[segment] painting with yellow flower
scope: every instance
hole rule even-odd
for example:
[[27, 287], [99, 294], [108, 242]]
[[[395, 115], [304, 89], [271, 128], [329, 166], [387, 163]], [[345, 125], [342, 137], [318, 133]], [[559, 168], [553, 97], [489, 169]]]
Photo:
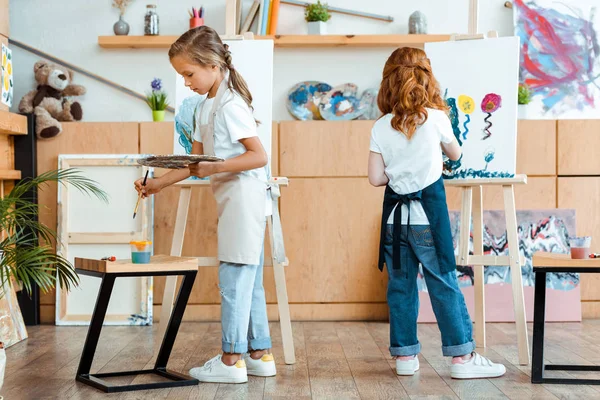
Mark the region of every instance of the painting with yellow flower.
[[0, 83], [2, 87], [1, 92], [1, 101], [9, 107], [13, 106], [12, 105], [13, 95], [13, 78], [12, 53], [10, 49], [2, 43], [2, 59], [0, 79]]

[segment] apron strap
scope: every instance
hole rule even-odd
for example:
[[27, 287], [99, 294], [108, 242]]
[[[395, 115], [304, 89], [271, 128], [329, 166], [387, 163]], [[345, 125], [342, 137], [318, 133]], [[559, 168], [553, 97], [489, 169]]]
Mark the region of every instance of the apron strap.
[[275, 184], [269, 184], [268, 190], [269, 190], [272, 200], [272, 222], [273, 247], [272, 251], [275, 259], [278, 263], [285, 263], [286, 255], [281, 222], [278, 205], [279, 198], [281, 195], [279, 185]]

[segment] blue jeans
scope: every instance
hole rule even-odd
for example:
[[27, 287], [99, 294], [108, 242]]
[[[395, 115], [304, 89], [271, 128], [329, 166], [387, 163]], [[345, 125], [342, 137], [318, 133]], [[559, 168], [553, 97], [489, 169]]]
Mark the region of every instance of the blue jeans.
[[267, 315], [265, 294], [263, 284], [264, 249], [258, 266], [221, 262], [219, 269], [219, 283], [221, 298], [222, 350], [226, 353], [245, 353], [251, 350], [263, 350], [272, 348]]
[[417, 321], [419, 306], [417, 279], [420, 263], [422, 264], [424, 276], [442, 339], [442, 351], [444, 356], [459, 356], [470, 354], [475, 348], [475, 343], [472, 337], [472, 323], [462, 293], [459, 288], [455, 271], [444, 274], [440, 272], [432, 235], [429, 225], [411, 225], [409, 234], [407, 225], [401, 225], [401, 269], [394, 270], [392, 266], [393, 236], [393, 225], [388, 224], [385, 241], [385, 257], [389, 278], [388, 282], [387, 299], [390, 311], [390, 351], [392, 356], [407, 356], [419, 354], [421, 348], [417, 335]]

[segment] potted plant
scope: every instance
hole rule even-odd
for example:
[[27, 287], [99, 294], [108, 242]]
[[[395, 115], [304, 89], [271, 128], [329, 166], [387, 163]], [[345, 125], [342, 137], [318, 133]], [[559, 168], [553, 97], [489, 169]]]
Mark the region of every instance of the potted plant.
[[317, 3], [312, 4], [308, 4], [305, 8], [305, 18], [308, 24], [308, 34], [314, 34], [318, 35], [327, 34], [326, 26], [326, 22], [331, 18], [331, 14], [329, 12], [327, 4], [323, 4], [318, 0]]
[[520, 83], [518, 87], [518, 115], [519, 119], [527, 119], [527, 106], [531, 101], [532, 96], [532, 92], [528, 85], [524, 83]]
[[168, 107], [168, 101], [166, 93], [162, 89], [162, 82], [159, 78], [154, 78], [151, 83], [151, 92], [147, 93], [146, 101], [152, 111], [153, 121], [163, 121], [166, 108]]
[[133, 0], [113, 0], [112, 6], [119, 9], [119, 19], [113, 26], [113, 30], [116, 35], [128, 35], [130, 29], [129, 24], [125, 21], [123, 19], [124, 14], [128, 6]]
[[[67, 291], [78, 285], [79, 279], [72, 264], [54, 251], [52, 244], [55, 243], [57, 247], [62, 244], [56, 243], [57, 233], [37, 220], [39, 205], [31, 199], [30, 194], [36, 189], [41, 189], [50, 182], [57, 182], [61, 184], [68, 184], [89, 195], [94, 195], [106, 202], [108, 196], [94, 181], [82, 176], [76, 169], [65, 169], [46, 172], [33, 179], [25, 179], [16, 184], [9, 194], [0, 199], [0, 230], [3, 234], [0, 238], [0, 298], [10, 295], [11, 286], [15, 285], [31, 293], [34, 282], [45, 293], [54, 288], [58, 282]], [[5, 348], [13, 343], [3, 343], [0, 339], [0, 389], [3, 382], [6, 359]], [[7, 310], [1, 309], [0, 318], [5, 320]]]

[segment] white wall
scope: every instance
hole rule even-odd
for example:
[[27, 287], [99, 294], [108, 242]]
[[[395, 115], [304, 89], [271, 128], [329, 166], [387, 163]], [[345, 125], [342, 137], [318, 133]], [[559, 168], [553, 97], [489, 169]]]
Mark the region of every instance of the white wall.
[[[118, 18], [117, 10], [111, 7], [112, 0], [10, 0], [11, 38], [21, 42], [141, 93], [149, 89], [149, 83], [155, 77], [163, 78], [167, 92], [174, 98], [175, 74], [168, 61], [167, 50], [126, 49], [118, 50], [100, 48], [97, 43], [98, 35], [113, 35], [112, 26]], [[307, 80], [321, 80], [333, 85], [349, 82], [357, 83], [360, 91], [377, 86], [384, 62], [393, 49], [328, 49], [276, 49], [274, 61], [274, 93], [273, 120], [293, 120], [285, 108], [286, 91], [297, 82]], [[417, 6], [398, 0], [329, 0], [328, 5], [392, 16], [396, 19], [393, 23], [335, 14], [329, 22], [329, 34], [354, 34], [407, 33], [408, 16], [418, 8], [428, 17], [429, 33], [465, 33], [467, 29], [468, 8], [469, 0], [421, 0]], [[157, 2], [160, 19], [160, 33], [166, 35], [179, 35], [187, 29], [189, 8], [203, 4], [206, 11], [205, 23], [224, 33], [225, 0], [206, 0], [202, 2], [187, 0], [134, 0], [124, 17], [131, 25], [130, 35], [142, 35], [145, 4]], [[85, 121], [142, 121], [151, 119], [151, 114], [145, 103], [84, 76], [76, 74], [74, 82], [86, 86], [89, 92], [81, 99]], [[502, 35], [510, 35], [512, 31], [512, 11], [503, 7], [504, 0], [480, 0], [480, 33], [495, 29]], [[23, 95], [34, 88], [32, 68], [38, 57], [13, 46], [15, 76], [14, 111]], [[281, 4], [278, 34], [305, 34], [306, 30], [302, 8]], [[252, 0], [243, 0], [245, 14]]]

